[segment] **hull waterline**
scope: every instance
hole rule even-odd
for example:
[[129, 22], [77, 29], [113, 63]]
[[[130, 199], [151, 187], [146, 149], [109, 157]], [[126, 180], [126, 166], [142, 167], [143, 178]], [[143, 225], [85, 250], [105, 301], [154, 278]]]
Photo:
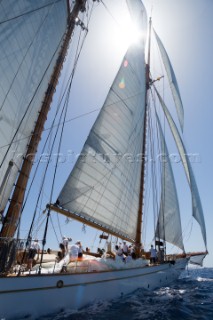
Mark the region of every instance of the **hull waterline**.
[[[175, 264], [167, 263], [149, 267], [137, 268], [121, 270], [75, 274], [64, 274], [34, 275], [15, 277], [0, 278], [0, 318], [7, 319], [30, 317], [30, 319], [35, 319], [43, 315], [59, 312], [68, 309], [78, 309], [92, 303], [96, 300], [110, 300], [132, 292], [138, 288], [153, 289], [158, 287], [165, 286], [177, 279], [186, 266], [188, 259], [178, 259]], [[11, 306], [15, 306], [14, 310]]]

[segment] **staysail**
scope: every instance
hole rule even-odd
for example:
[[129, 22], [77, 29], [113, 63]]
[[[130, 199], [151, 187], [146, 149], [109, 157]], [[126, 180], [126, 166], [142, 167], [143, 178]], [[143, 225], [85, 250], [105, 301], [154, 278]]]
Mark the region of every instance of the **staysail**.
[[175, 141], [180, 155], [182, 160], [182, 163], [184, 167], [186, 175], [191, 191], [192, 199], [192, 203], [193, 217], [196, 219], [200, 226], [204, 242], [207, 248], [206, 231], [205, 223], [204, 219], [202, 206], [197, 186], [191, 165], [184, 145], [177, 128], [171, 116], [171, 115], [162, 98], [158, 92], [156, 88], [155, 89], [155, 90], [159, 99], [168, 122]]
[[[145, 38], [138, 44], [130, 47], [125, 56], [100, 113], [91, 130], [84, 146], [82, 152], [60, 194], [58, 200], [59, 206], [76, 215], [76, 220], [79, 217], [85, 219], [85, 223], [89, 221], [120, 237], [126, 238], [130, 240], [135, 240], [138, 210], [140, 181], [141, 161], [142, 143], [146, 89], [144, 48], [145, 50]], [[140, 16], [140, 28], [145, 34], [146, 26], [146, 18], [145, 9], [140, 1], [135, 1], [131, 12], [135, 14], [135, 22]]]
[[158, 117], [156, 113], [157, 122], [158, 124], [160, 141], [162, 156], [161, 162], [162, 166], [161, 183], [161, 194], [160, 209], [156, 229], [155, 236], [166, 241], [173, 244], [183, 250], [184, 248], [182, 236], [182, 232], [180, 214], [179, 205], [174, 177], [170, 160], [168, 156], [168, 150], [161, 125]]
[[172, 92], [173, 97], [175, 104], [178, 117], [182, 131], [183, 131], [184, 121], [184, 111], [180, 94], [178, 85], [174, 71], [171, 64], [170, 60], [166, 51], [161, 40], [155, 31], [154, 32], [155, 36], [159, 47], [162, 58], [165, 68], [168, 78], [170, 87]]
[[0, 40], [1, 44], [0, 57], [0, 71], [1, 75], [0, 98], [0, 129], [1, 133], [0, 152], [0, 164], [1, 168], [0, 183], [0, 211], [4, 210], [15, 181], [26, 151], [27, 145], [46, 91], [60, 49], [60, 45], [67, 26], [68, 6], [66, 1], [53, 1], [49, 0], [33, 1], [24, 0], [18, 1], [9, 0], [0, 2]]

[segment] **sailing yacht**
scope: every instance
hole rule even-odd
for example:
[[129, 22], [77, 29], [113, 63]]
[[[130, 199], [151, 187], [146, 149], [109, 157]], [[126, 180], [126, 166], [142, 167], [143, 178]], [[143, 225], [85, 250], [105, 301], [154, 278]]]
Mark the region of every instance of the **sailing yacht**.
[[[81, 55], [81, 44], [75, 36], [77, 32], [86, 36], [89, 31], [89, 22], [97, 7], [105, 3], [101, 1], [83, 0], [72, 1], [60, 0], [20, 1], [2, 0], [0, 4], [0, 37], [1, 41], [0, 68], [2, 76], [0, 90], [1, 148], [0, 207], [2, 227], [0, 237], [0, 318], [12, 319], [16, 316], [22, 318], [29, 316], [33, 318], [70, 308], [78, 309], [98, 299], [112, 299], [131, 292], [138, 288], [152, 289], [167, 285], [178, 278], [189, 262], [201, 263], [207, 253], [207, 243], [204, 217], [197, 185], [181, 133], [184, 128], [184, 112], [177, 81], [170, 60], [161, 40], [152, 27], [152, 21], [147, 19], [146, 9], [140, 0], [123, 0], [123, 5], [127, 5], [131, 18], [143, 35], [140, 41], [130, 46], [124, 56], [99, 113], [88, 135], [81, 153], [71, 171], [67, 175], [58, 196], [54, 198], [54, 189], [69, 103], [69, 97], [76, 74], [78, 60]], [[47, 262], [47, 251], [48, 231], [51, 225], [51, 218], [56, 212], [99, 231], [100, 239], [107, 239], [108, 250], [102, 257], [94, 253], [85, 254], [85, 260], [70, 262], [69, 253], [59, 261], [55, 258]], [[20, 231], [23, 218], [27, 219], [24, 211], [31, 191], [34, 196], [35, 176], [37, 171], [36, 154], [48, 114], [53, 120], [44, 145], [52, 155], [57, 141], [58, 143], [52, 183], [48, 182], [49, 196], [39, 218], [44, 221], [41, 256], [32, 271], [26, 270], [26, 260], [31, 240], [36, 235], [35, 224], [43, 190], [51, 163], [48, 159], [44, 170], [40, 176], [41, 183], [31, 223], [25, 239], [21, 237]], [[183, 166], [191, 195], [193, 216], [200, 226], [205, 248], [203, 252], [185, 253], [177, 189], [168, 150], [165, 131], [166, 124], [175, 141]], [[149, 252], [143, 249], [143, 234], [146, 206], [148, 172], [152, 173], [153, 207], [156, 217], [153, 236], [155, 246], [162, 254], [157, 263], [149, 264]], [[70, 74], [59, 104], [54, 110], [49, 112], [66, 57], [72, 58], [74, 66]], [[136, 258], [129, 263], [113, 258], [112, 238], [115, 243], [125, 241], [134, 246]], [[152, 76], [150, 59], [151, 43], [151, 33], [155, 37], [164, 66], [164, 75]], [[173, 118], [159, 90], [160, 83], [165, 76], [168, 80], [177, 113], [177, 123]], [[156, 173], [156, 168], [146, 161], [148, 154], [152, 156], [155, 151], [164, 159], [157, 164], [160, 174]], [[75, 44], [79, 49], [74, 56], [70, 56], [68, 48]], [[169, 243], [180, 251], [176, 254], [169, 254], [168, 249]], [[148, 53], [145, 59], [146, 43]], [[144, 37], [148, 30], [149, 37]], [[155, 127], [155, 133], [150, 132]], [[21, 254], [21, 261], [17, 258]], [[31, 201], [28, 210], [32, 207]]]

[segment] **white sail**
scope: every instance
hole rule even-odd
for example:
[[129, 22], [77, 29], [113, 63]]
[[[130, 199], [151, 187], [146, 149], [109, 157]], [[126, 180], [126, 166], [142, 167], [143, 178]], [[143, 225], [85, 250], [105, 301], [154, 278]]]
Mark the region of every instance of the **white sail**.
[[[68, 12], [67, 1], [52, 1], [48, 0], [34, 1], [23, 0], [19, 1], [8, 0], [0, 2], [0, 41], [1, 45], [0, 56], [0, 72], [1, 76], [0, 93], [0, 132], [1, 136], [0, 147], [0, 162], [1, 166], [0, 185], [0, 211], [4, 209], [14, 184], [19, 169], [26, 151], [27, 145], [40, 109], [58, 54], [60, 47], [60, 43], [66, 30]], [[9, 166], [10, 160], [13, 166]]]
[[170, 160], [168, 156], [168, 150], [159, 119], [156, 113], [156, 115], [158, 124], [162, 156], [161, 162], [162, 166], [161, 185], [161, 198], [159, 215], [155, 233], [157, 237], [175, 245], [184, 250], [182, 235], [182, 231], [180, 215], [179, 205], [174, 177]]
[[191, 190], [192, 200], [193, 217], [196, 219], [200, 226], [205, 246], [207, 246], [206, 235], [205, 221], [204, 220], [203, 211], [201, 202], [200, 197], [195, 179], [191, 165], [184, 145], [180, 135], [176, 126], [172, 118], [170, 113], [163, 100], [158, 92], [156, 88], [155, 89], [157, 94], [170, 127], [172, 133], [174, 137], [179, 153], [181, 157], [189, 185]]
[[172, 92], [173, 97], [175, 104], [178, 117], [182, 131], [183, 131], [184, 121], [184, 111], [180, 94], [176, 77], [169, 58], [167, 53], [162, 43], [162, 42], [156, 32], [154, 31], [155, 36], [159, 47], [162, 58], [165, 68], [168, 78], [170, 87]]
[[[142, 141], [145, 104], [145, 63], [144, 58], [145, 38], [140, 44], [132, 46], [126, 54], [101, 111], [97, 119], [90, 132], [82, 151], [83, 156], [77, 160], [76, 164], [60, 194], [58, 200], [60, 206], [75, 214], [95, 223], [123, 237], [131, 239], [135, 239], [136, 235], [136, 228], [138, 212], [141, 163]], [[137, 7], [133, 7], [136, 21], [138, 14], [141, 20], [141, 28], [144, 32], [146, 28], [146, 20], [145, 9], [140, 1], [140, 11], [137, 11]]]
[[203, 261], [206, 255], [207, 254], [203, 254], [192, 256], [191, 255], [189, 262], [191, 264], [203, 266]]

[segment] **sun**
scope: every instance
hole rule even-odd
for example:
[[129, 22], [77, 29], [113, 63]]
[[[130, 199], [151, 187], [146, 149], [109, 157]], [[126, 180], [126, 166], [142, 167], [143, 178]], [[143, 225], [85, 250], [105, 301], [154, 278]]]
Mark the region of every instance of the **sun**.
[[126, 42], [127, 46], [133, 45], [138, 43], [143, 40], [143, 34], [139, 28], [131, 22], [130, 21], [128, 28], [125, 32], [125, 39], [124, 41]]
[[138, 44], [139, 42], [144, 40], [145, 36], [141, 30], [137, 25], [131, 18], [128, 12], [123, 12], [123, 13], [119, 18], [114, 35], [116, 39], [117, 45], [118, 45], [127, 49], [129, 46]]

